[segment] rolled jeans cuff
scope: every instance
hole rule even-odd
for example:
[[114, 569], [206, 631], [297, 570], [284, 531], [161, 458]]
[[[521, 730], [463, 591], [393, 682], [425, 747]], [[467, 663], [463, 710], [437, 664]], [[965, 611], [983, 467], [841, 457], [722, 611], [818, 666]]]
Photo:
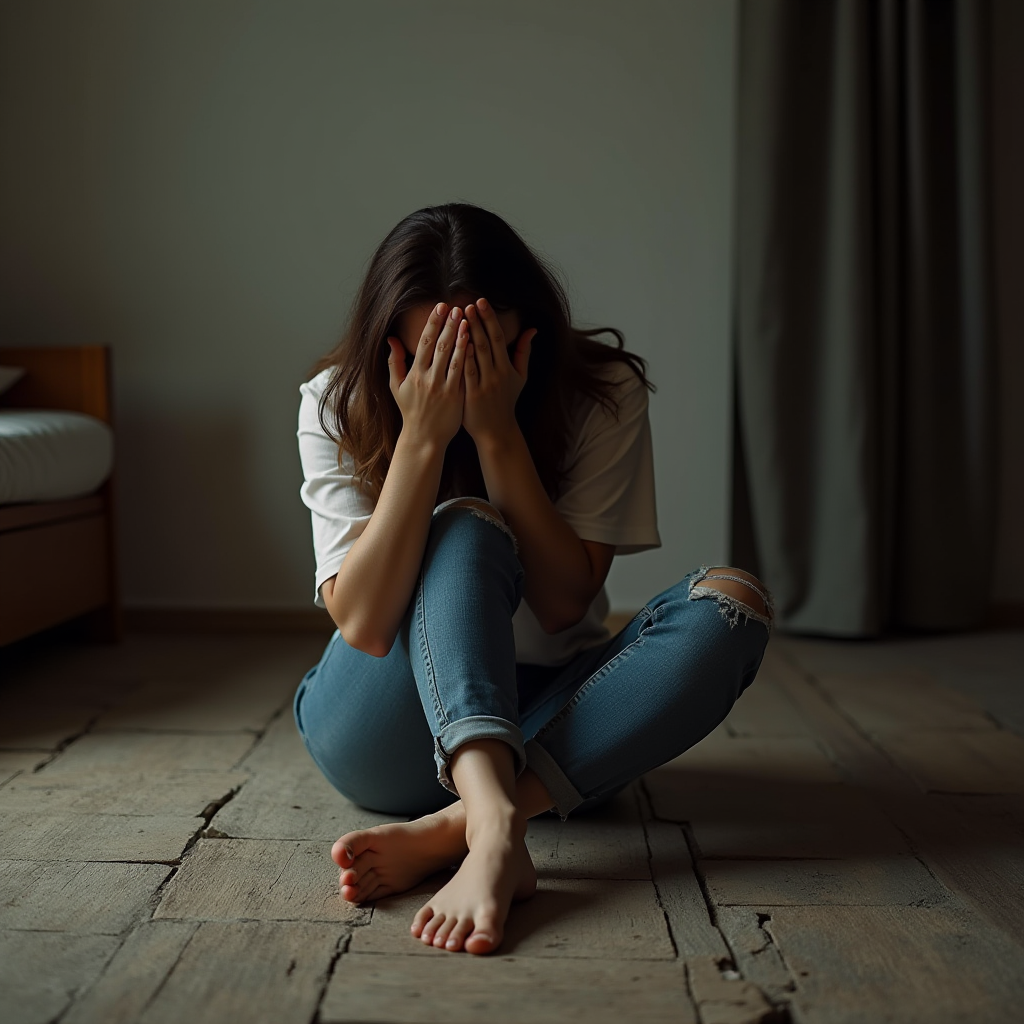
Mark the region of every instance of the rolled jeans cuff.
[[572, 810], [584, 802], [584, 798], [578, 791], [551, 756], [536, 740], [532, 739], [525, 743], [527, 761], [528, 765], [541, 781], [554, 802], [555, 809], [564, 821]]
[[508, 720], [492, 716], [470, 716], [448, 723], [435, 738], [435, 761], [438, 772], [438, 781], [449, 791], [458, 795], [449, 773], [449, 761], [457, 748], [467, 742], [482, 739], [497, 739], [506, 742], [513, 750], [515, 762], [515, 774], [517, 778], [526, 767], [527, 759], [521, 730], [517, 725]]

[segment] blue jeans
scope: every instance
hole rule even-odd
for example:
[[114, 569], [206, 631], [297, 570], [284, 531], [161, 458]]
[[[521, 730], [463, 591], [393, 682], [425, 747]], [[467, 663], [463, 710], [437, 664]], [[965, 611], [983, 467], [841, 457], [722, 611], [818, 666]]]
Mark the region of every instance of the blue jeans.
[[297, 725], [309, 753], [330, 783], [353, 803], [392, 815], [413, 816], [435, 811], [457, 798], [447, 767], [453, 751], [469, 740], [497, 737], [512, 746], [517, 776], [528, 765], [541, 779], [563, 820], [571, 812], [600, 804], [639, 776], [679, 755], [718, 726], [759, 669], [771, 628], [770, 620], [743, 603], [701, 583], [708, 570], [703, 566], [652, 599], [616, 637], [578, 653], [564, 666], [517, 665], [511, 619], [521, 600], [524, 574], [510, 530], [483, 510], [446, 503], [435, 508], [417, 585], [391, 652], [381, 659], [352, 648], [336, 630], [318, 663], [301, 681], [292, 704]]

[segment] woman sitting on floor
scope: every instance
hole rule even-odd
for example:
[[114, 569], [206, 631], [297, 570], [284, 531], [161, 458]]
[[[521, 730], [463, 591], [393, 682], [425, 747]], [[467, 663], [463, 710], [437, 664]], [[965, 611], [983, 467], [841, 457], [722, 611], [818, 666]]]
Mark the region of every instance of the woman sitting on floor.
[[[603, 624], [609, 608], [604, 583], [614, 556], [659, 547], [644, 359], [624, 350], [620, 332], [574, 329], [565, 294], [547, 267], [500, 217], [471, 205], [453, 204], [416, 211], [392, 229], [372, 258], [343, 339], [301, 391], [299, 443], [305, 480], [301, 494], [313, 517], [317, 603], [326, 606], [338, 628], [319, 662], [303, 679], [294, 698], [295, 719], [308, 750], [328, 780], [347, 798], [363, 807], [416, 820], [347, 833], [333, 847], [343, 898], [360, 904], [405, 890], [439, 869], [461, 862], [456, 875], [414, 915], [411, 934], [439, 948], [488, 954], [499, 946], [510, 904], [535, 892], [537, 876], [524, 840], [528, 818], [553, 809], [562, 816], [597, 805], [643, 774], [684, 752], [718, 725], [758, 671], [772, 625], [771, 598], [758, 579], [738, 569], [700, 567], [655, 597], [614, 637]], [[594, 339], [602, 332], [615, 335], [617, 348]]]

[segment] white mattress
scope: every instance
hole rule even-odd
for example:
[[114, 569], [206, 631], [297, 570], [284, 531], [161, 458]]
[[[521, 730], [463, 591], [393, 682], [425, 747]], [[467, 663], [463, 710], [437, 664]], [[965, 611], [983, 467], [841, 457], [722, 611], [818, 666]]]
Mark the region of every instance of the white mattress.
[[105, 423], [88, 415], [62, 411], [0, 409], [0, 504], [68, 499], [93, 493], [106, 479], [113, 468], [113, 432]]

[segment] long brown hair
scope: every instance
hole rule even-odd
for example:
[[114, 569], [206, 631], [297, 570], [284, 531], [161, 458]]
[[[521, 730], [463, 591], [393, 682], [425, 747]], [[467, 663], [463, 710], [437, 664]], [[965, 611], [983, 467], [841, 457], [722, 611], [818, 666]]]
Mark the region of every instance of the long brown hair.
[[[390, 391], [387, 335], [396, 335], [399, 315], [419, 305], [446, 302], [463, 293], [486, 298], [497, 311], [517, 310], [522, 328], [536, 328], [525, 384], [514, 411], [546, 492], [555, 501], [564, 479], [576, 404], [586, 396], [601, 403], [618, 418], [616, 384], [600, 372], [607, 363], [626, 362], [648, 389], [656, 390], [646, 375], [646, 360], [624, 350], [624, 335], [614, 327], [580, 331], [572, 326], [567, 296], [553, 269], [498, 215], [473, 205], [454, 203], [419, 210], [402, 220], [378, 246], [352, 307], [347, 326], [337, 347], [320, 361], [315, 370], [333, 369], [320, 401], [319, 416], [322, 427], [354, 461], [355, 474], [371, 497], [378, 497], [388, 471], [402, 424], [401, 413]], [[486, 491], [474, 441], [461, 427], [447, 447], [437, 501], [469, 494], [485, 497]], [[617, 347], [595, 340], [600, 334], [614, 335]]]

